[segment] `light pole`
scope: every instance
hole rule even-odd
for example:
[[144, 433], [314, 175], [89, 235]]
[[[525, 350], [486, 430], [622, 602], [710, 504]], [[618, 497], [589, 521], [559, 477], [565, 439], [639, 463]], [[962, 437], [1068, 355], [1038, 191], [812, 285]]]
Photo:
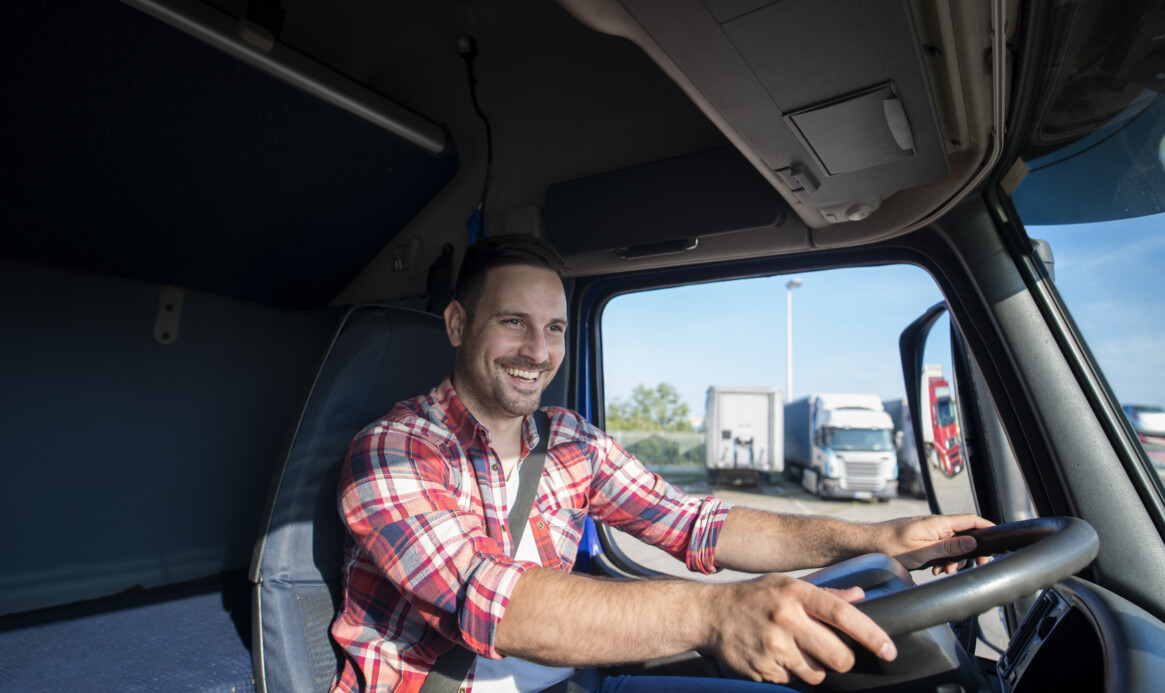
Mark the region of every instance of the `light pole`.
[[792, 290], [802, 285], [802, 281], [798, 279], [791, 279], [786, 283], [787, 293], [787, 368], [786, 391], [786, 403], [792, 402], [793, 373], [792, 358], [793, 345], [792, 308]]

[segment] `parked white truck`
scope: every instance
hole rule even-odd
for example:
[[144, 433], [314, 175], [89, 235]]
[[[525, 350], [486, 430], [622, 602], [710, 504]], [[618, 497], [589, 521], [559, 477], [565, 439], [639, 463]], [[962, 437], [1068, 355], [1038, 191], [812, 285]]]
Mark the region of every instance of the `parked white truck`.
[[706, 430], [706, 462], [709, 483], [716, 485], [757, 485], [783, 470], [783, 414], [781, 389], [773, 387], [745, 386], [710, 386], [707, 392], [705, 424]]
[[786, 471], [794, 478], [799, 478], [803, 487], [822, 497], [889, 500], [898, 494], [898, 470], [893, 435], [893, 422], [876, 394], [814, 394], [787, 404], [784, 409], [784, 435]]

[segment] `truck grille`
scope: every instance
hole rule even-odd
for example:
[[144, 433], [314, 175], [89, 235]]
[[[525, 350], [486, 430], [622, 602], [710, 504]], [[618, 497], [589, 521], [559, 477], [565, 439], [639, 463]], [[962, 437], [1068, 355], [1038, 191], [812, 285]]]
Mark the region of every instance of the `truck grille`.
[[881, 462], [845, 462], [846, 473], [841, 481], [841, 487], [846, 490], [859, 491], [882, 491], [885, 487], [885, 480], [881, 476]]

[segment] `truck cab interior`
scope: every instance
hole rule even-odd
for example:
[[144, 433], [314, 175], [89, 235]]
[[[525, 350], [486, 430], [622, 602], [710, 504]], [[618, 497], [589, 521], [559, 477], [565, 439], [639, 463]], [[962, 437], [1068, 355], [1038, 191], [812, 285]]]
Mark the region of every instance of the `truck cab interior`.
[[[34, 0], [4, 4], [3, 219], [0, 243], [0, 455], [4, 468], [0, 507], [0, 690], [327, 691], [338, 655], [326, 632], [335, 608], [343, 537], [333, 498], [337, 466], [352, 435], [400, 399], [428, 391], [453, 365], [440, 317], [466, 246], [483, 235], [530, 234], [549, 240], [570, 264], [568, 357], [544, 399], [605, 423], [603, 311], [622, 295], [729, 280], [902, 264], [931, 278], [942, 300], [903, 330], [896, 362], [917, 422], [928, 344], [941, 343], [957, 408], [966, 494], [961, 508], [943, 495], [942, 474], [920, 465], [928, 503], [934, 512], [974, 511], [1003, 526], [993, 563], [924, 585], [875, 555], [812, 577], [822, 584], [866, 586], [870, 613], [901, 638], [899, 662], [829, 677], [821, 690], [1154, 690], [1165, 677], [1165, 491], [1097, 356], [1057, 287], [1052, 254], [1028, 232], [1038, 227], [1141, 219], [1165, 211], [1163, 7], [1154, 1], [692, 0], [433, 0], [305, 2], [290, 0]], [[623, 577], [650, 576], [600, 528], [584, 542], [577, 569]], [[1002, 608], [1009, 641], [993, 659], [976, 647], [976, 614]], [[701, 659], [641, 665], [710, 677], [734, 676], [716, 663]]]

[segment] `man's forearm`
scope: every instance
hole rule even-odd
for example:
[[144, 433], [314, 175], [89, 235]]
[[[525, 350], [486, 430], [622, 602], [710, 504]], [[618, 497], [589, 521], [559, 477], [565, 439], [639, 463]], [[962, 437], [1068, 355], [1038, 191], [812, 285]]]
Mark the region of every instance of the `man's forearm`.
[[715, 562], [719, 568], [755, 573], [781, 572], [806, 568], [817, 568], [864, 553], [879, 550], [879, 525], [858, 524], [821, 516], [778, 514], [734, 506], [730, 511], [721, 531], [715, 554]]
[[672, 579], [644, 580], [611, 580], [534, 568], [525, 572], [516, 584], [496, 637], [496, 649], [506, 655], [559, 666], [583, 666], [637, 662], [679, 653], [698, 648], [708, 641], [710, 628], [707, 605], [715, 585]]
[[[496, 648], [504, 654], [561, 666], [582, 666], [642, 661], [705, 647], [715, 629], [715, 599], [721, 586], [684, 580], [608, 580], [531, 568], [518, 580], [497, 633]], [[874, 525], [859, 525], [830, 518], [776, 514], [734, 507], [727, 517], [717, 546], [716, 561], [720, 567], [756, 573], [766, 573], [822, 566], [872, 550], [877, 532]]]
[[834, 594], [782, 575], [772, 574], [748, 581], [718, 584], [669, 579], [633, 581], [604, 580], [537, 569], [527, 570], [517, 583], [498, 629], [495, 646], [501, 653], [552, 665], [581, 666], [638, 662], [695, 649], [706, 650], [736, 671], [755, 680], [787, 682], [791, 675], [819, 684], [824, 676], [822, 666], [841, 672], [853, 666], [854, 654], [828, 626], [850, 635], [858, 644], [888, 660], [896, 655], [891, 641], [870, 619], [846, 602], [861, 598], [860, 589]]
[[[992, 523], [973, 515], [925, 516], [890, 520], [874, 523], [857, 523], [819, 516], [778, 514], [744, 508], [734, 507], [730, 511], [721, 530], [715, 554], [717, 567], [757, 573], [778, 572], [807, 568], [819, 568], [864, 553], [881, 552], [897, 559], [910, 570], [933, 560], [963, 555], [975, 548], [973, 538], [957, 536], [961, 531], [988, 527]], [[958, 566], [953, 562], [944, 567], [950, 573]]]

